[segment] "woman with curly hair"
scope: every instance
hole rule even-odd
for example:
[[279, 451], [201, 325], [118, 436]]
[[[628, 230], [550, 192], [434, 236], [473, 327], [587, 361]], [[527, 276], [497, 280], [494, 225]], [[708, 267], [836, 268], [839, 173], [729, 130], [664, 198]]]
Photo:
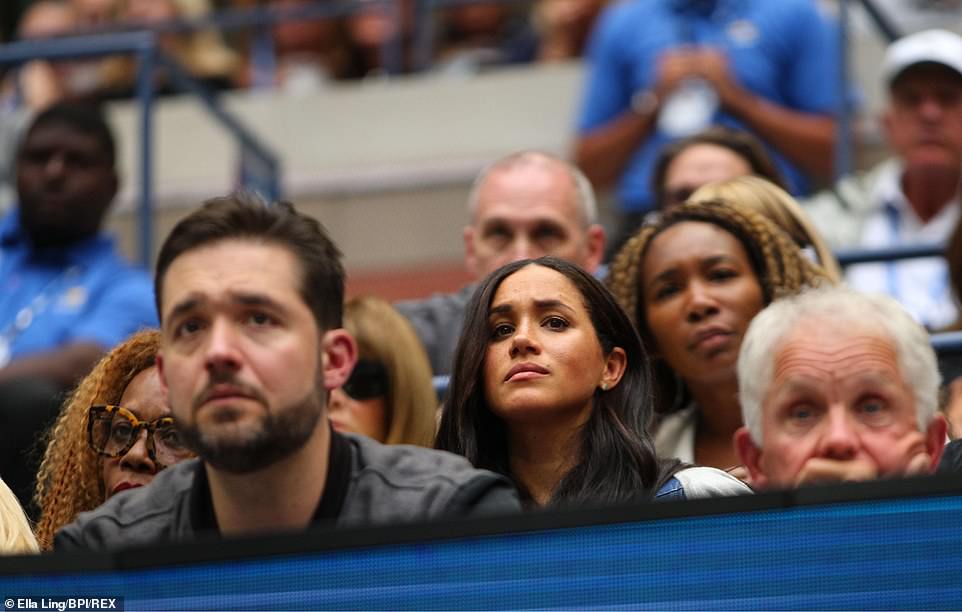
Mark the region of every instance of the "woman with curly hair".
[[741, 422], [735, 365], [741, 341], [751, 319], [770, 301], [829, 280], [824, 271], [810, 260], [788, 236], [761, 214], [725, 199], [686, 203], [666, 210], [654, 223], [645, 226], [622, 247], [610, 268], [608, 286], [631, 317], [654, 359], [656, 412], [660, 417], [654, 437], [658, 455], [730, 470], [739, 463], [731, 439]]
[[177, 432], [158, 376], [156, 364], [160, 335], [155, 329], [136, 333], [110, 351], [79, 384], [67, 400], [58, 419], [48, 434], [48, 443], [38, 475], [35, 501], [40, 510], [36, 535], [42, 548], [50, 549], [55, 532], [73, 520], [80, 513], [97, 507], [114, 494], [149, 483], [157, 472], [192, 455], [183, 445]]
[[570, 262], [551, 257], [513, 262], [493, 272], [480, 284], [467, 306], [464, 326], [455, 356], [453, 375], [435, 446], [466, 457], [476, 466], [505, 475], [515, 483], [527, 507], [621, 503], [652, 499], [704, 497], [747, 492], [743, 484], [716, 469], [685, 467], [675, 460], [663, 461], [656, 456], [646, 427], [651, 411], [649, 359], [627, 316], [600, 282]]

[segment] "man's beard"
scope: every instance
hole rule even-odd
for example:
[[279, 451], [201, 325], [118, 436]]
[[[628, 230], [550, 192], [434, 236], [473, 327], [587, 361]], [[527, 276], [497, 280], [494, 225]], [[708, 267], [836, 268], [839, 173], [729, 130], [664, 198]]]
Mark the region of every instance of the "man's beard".
[[201, 431], [196, 421], [189, 424], [178, 422], [178, 428], [187, 446], [214, 468], [236, 474], [246, 474], [269, 466], [302, 448], [313, 433], [323, 412], [324, 399], [322, 390], [315, 390], [301, 400], [286, 407], [281, 407], [275, 412], [267, 411], [252, 430], [242, 435], [228, 434], [220, 435], [215, 431]]

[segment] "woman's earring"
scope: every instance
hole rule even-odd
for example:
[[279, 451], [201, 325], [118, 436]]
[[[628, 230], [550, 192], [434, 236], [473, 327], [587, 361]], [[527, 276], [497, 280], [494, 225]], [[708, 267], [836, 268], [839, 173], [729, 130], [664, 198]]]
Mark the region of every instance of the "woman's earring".
[[601, 390], [606, 392], [609, 388], [609, 384], [607, 382], [603, 382], [601, 385]]

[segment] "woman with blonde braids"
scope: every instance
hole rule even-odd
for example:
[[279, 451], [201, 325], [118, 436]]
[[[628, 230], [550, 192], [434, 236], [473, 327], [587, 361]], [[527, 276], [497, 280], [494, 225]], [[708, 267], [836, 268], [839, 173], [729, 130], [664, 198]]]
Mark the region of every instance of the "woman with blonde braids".
[[809, 260], [793, 241], [764, 216], [748, 208], [722, 199], [683, 203], [666, 211], [652, 224], [644, 226], [621, 249], [611, 266], [607, 284], [634, 322], [654, 359], [656, 413], [662, 416], [656, 425], [655, 442], [657, 455], [729, 470], [738, 464], [731, 437], [741, 423], [735, 365], [741, 341], [751, 319], [771, 300], [829, 280], [823, 270]]
[[40, 510], [36, 536], [43, 549], [51, 549], [55, 532], [73, 520], [80, 513], [97, 507], [114, 494], [149, 483], [157, 472], [193, 454], [182, 445], [171, 416], [155, 365], [161, 335], [155, 329], [136, 333], [110, 351], [79, 384], [67, 400], [58, 419], [48, 434], [48, 443], [38, 475], [35, 501]]
[[833, 282], [841, 282], [841, 269], [831, 249], [819, 233], [811, 219], [799, 203], [782, 188], [763, 178], [755, 176], [743, 176], [723, 181], [710, 183], [697, 189], [688, 200], [695, 201], [720, 199], [734, 202], [753, 209], [767, 217], [783, 230], [801, 249], [810, 249], [817, 262]]

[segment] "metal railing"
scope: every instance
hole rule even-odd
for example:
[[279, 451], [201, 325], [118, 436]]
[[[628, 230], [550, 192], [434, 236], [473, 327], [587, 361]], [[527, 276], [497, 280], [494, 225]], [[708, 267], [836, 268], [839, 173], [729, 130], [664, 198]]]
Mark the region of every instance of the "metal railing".
[[937, 256], [943, 256], [945, 249], [945, 245], [940, 243], [934, 244], [913, 244], [874, 249], [840, 249], [834, 253], [841, 267], [862, 263], [883, 262]]
[[175, 60], [166, 55], [159, 47], [157, 34], [145, 31], [134, 31], [39, 40], [25, 40], [0, 46], [0, 65], [18, 65], [34, 60], [54, 60], [90, 58], [121, 54], [132, 54], [137, 60], [136, 98], [140, 104], [140, 137], [138, 225], [140, 241], [139, 248], [139, 262], [149, 269], [153, 250], [153, 107], [156, 95], [155, 68], [162, 65], [179, 87], [196, 96], [206, 110], [238, 140], [242, 153], [256, 161], [263, 170], [263, 175], [245, 186], [259, 191], [272, 200], [281, 197], [279, 158], [235, 117], [221, 105], [216, 95], [195, 79]]

